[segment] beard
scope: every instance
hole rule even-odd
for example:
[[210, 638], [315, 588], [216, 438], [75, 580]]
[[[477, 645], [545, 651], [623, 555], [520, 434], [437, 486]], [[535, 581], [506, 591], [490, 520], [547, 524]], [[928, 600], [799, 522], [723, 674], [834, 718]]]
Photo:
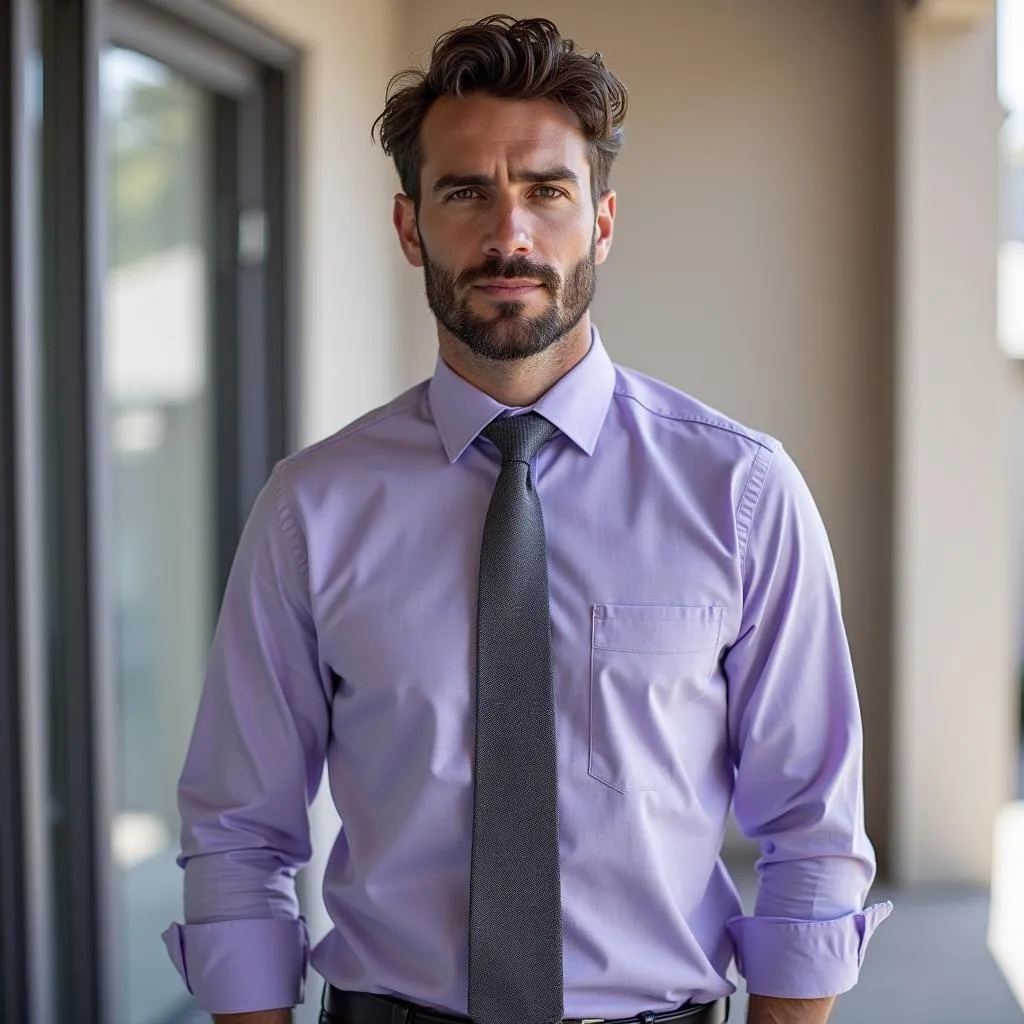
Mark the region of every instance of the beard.
[[[422, 250], [426, 296], [430, 310], [447, 331], [478, 356], [495, 361], [512, 361], [526, 359], [543, 352], [579, 324], [591, 305], [596, 291], [596, 240], [587, 254], [571, 268], [564, 280], [552, 268], [521, 256], [489, 260], [477, 267], [457, 275], [430, 259], [424, 246]], [[526, 303], [521, 300], [497, 303], [489, 317], [472, 312], [466, 292], [477, 280], [525, 278], [538, 281], [549, 293], [547, 307], [542, 313], [532, 316], [525, 314]]]

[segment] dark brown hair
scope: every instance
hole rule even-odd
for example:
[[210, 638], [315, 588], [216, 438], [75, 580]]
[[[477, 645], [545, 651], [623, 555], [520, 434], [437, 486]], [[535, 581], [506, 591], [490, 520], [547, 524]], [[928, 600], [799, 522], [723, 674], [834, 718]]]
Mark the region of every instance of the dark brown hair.
[[394, 76], [389, 83], [385, 108], [373, 125], [385, 153], [393, 157], [405, 194], [419, 204], [421, 163], [420, 128], [430, 107], [441, 96], [462, 97], [475, 92], [513, 99], [549, 99], [560, 104], [575, 117], [589, 146], [593, 198], [595, 202], [607, 191], [611, 164], [624, 143], [623, 124], [627, 107], [627, 90], [621, 81], [605, 67], [600, 53], [588, 55], [578, 51], [573, 40], [563, 39], [555, 24], [544, 18], [517, 20], [508, 15], [492, 15], [469, 25], [459, 26], [442, 35], [435, 43], [427, 70], [409, 69]]

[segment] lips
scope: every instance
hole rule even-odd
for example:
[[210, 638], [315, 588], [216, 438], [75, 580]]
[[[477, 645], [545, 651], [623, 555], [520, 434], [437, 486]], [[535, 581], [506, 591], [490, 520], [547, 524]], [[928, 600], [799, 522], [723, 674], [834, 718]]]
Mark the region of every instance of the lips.
[[477, 283], [473, 286], [493, 297], [505, 299], [512, 299], [524, 296], [541, 287], [541, 283], [536, 281], [519, 279], [488, 279]]

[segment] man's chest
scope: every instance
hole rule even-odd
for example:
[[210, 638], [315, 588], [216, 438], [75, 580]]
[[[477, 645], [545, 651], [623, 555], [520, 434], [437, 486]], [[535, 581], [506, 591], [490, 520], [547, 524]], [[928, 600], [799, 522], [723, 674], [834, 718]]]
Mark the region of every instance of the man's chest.
[[[616, 483], [552, 466], [539, 480], [547, 540], [553, 668], [560, 759], [563, 773], [622, 792], [665, 789], [687, 774], [687, 762], [703, 762], [721, 746], [726, 706], [725, 683], [718, 661], [738, 622], [740, 592], [734, 522], [729, 502], [711, 494], [689, 494], [677, 481], [619, 473]], [[469, 780], [466, 753], [472, 746], [477, 592], [482, 530], [493, 481], [486, 472], [451, 474], [432, 489], [419, 480], [382, 478], [375, 490], [339, 507], [337, 530], [321, 531], [311, 552], [313, 605], [321, 657], [339, 679], [333, 712], [336, 750], [364, 768], [381, 751], [405, 743], [423, 768], [460, 785]]]

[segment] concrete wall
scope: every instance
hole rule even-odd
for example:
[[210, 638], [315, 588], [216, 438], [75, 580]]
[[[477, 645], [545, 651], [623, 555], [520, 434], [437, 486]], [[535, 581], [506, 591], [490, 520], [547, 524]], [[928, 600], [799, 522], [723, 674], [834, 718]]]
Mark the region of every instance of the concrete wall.
[[1012, 797], [1018, 733], [1014, 672], [1015, 622], [1012, 491], [1014, 368], [997, 347], [995, 286], [998, 237], [998, 131], [1002, 116], [996, 101], [994, 10], [965, 30], [902, 17], [899, 35], [899, 222], [896, 507], [896, 714], [894, 734], [894, 864], [898, 877], [912, 881], [988, 880], [992, 859], [993, 821], [1001, 805]]
[[[735, 0], [727, 4], [549, 0], [541, 10], [586, 49], [598, 49], [631, 90], [626, 146], [612, 175], [620, 205], [611, 260], [601, 269], [595, 319], [614, 358], [662, 378], [781, 438], [810, 480], [830, 532], [838, 563], [865, 714], [869, 827], [883, 860], [887, 851], [890, 663], [892, 370], [892, 48], [888, 6], [879, 0]], [[419, 58], [438, 34], [460, 20], [492, 12], [493, 4], [467, 0], [404, 0], [401, 22], [404, 59]], [[408, 291], [406, 372], [410, 381], [431, 372], [434, 337], [417, 273], [406, 269]], [[537, 14], [538, 7], [511, 4], [511, 14]]]

